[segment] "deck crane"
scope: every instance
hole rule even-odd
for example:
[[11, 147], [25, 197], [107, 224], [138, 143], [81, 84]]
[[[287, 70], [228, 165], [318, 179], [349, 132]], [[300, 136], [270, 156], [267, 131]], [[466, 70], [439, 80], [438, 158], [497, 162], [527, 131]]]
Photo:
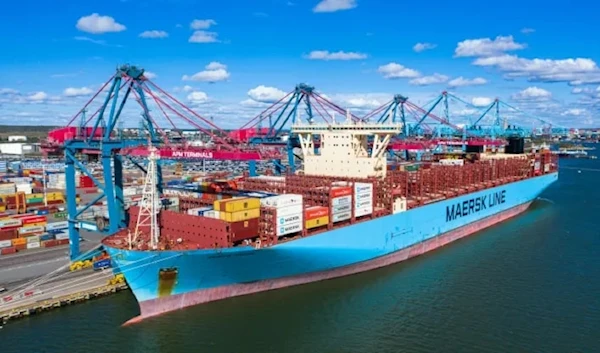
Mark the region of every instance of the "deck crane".
[[[225, 132], [159, 87], [144, 76], [144, 70], [135, 66], [124, 65], [117, 68], [116, 72], [71, 120], [67, 126], [53, 135], [63, 139], [63, 147], [66, 167], [67, 207], [71, 242], [70, 253], [72, 259], [79, 255], [79, 237], [81, 228], [111, 234], [126, 226], [126, 216], [123, 189], [123, 166], [124, 158], [129, 158], [141, 169], [145, 171], [143, 166], [135, 162], [134, 156], [145, 157], [148, 153], [148, 143], [157, 148], [156, 153], [160, 159], [224, 159], [253, 162], [266, 158], [272, 158], [271, 152], [236, 144], [227, 139]], [[168, 122], [176, 131], [175, 118], [209, 136], [213, 143], [210, 147], [194, 147], [186, 144], [176, 145], [171, 142], [169, 134], [156, 121]], [[75, 200], [76, 190], [75, 176], [77, 170], [90, 177], [99, 191], [99, 195], [87, 203], [78, 208]], [[132, 114], [138, 115], [140, 107], [142, 119], [141, 132], [132, 136], [121, 136], [118, 132], [118, 124]], [[109, 221], [105, 224], [85, 220], [83, 215], [90, 207], [105, 198], [108, 214], [103, 219]], [[80, 119], [86, 121], [78, 127], [69, 126], [86, 112], [92, 110], [95, 100], [103, 91], [107, 92], [106, 98], [102, 100], [94, 113]], [[97, 177], [85, 159], [91, 157], [100, 161], [101, 176]], [[132, 110], [125, 109], [126, 103], [131, 97], [138, 102], [138, 109]], [[160, 163], [157, 168], [158, 188], [162, 186]]]
[[[295, 155], [293, 149], [300, 146], [296, 136], [290, 134], [288, 127], [300, 119], [310, 122], [314, 122], [315, 118], [319, 116], [326, 122], [331, 122], [335, 120], [335, 114], [341, 114], [343, 116], [348, 116], [354, 121], [358, 121], [362, 119], [332, 102], [319, 93], [312, 86], [302, 83], [297, 85], [293, 90], [271, 105], [245, 124], [240, 127], [240, 131], [246, 129], [252, 129], [261, 126], [265, 120], [269, 119], [269, 126], [265, 129], [265, 133], [249, 138], [247, 142], [251, 145], [274, 146], [284, 147], [287, 152], [288, 165], [293, 173], [295, 169], [295, 159], [300, 157]], [[281, 173], [283, 167], [279, 159], [273, 161]], [[304, 105], [304, 111], [301, 115], [302, 105]]]

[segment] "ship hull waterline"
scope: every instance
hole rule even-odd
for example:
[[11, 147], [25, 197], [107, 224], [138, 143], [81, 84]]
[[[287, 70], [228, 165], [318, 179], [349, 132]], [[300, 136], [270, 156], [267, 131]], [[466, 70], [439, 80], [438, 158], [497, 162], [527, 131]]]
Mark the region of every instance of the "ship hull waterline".
[[[538, 195], [557, 179], [559, 173], [551, 173], [429, 204], [411, 210], [277, 245], [270, 248], [256, 249], [245, 247], [217, 250], [166, 251], [156, 253], [145, 251], [132, 251], [107, 247], [117, 272], [122, 269], [139, 304], [141, 314], [125, 324], [137, 323], [144, 319], [192, 306], [217, 300], [330, 279], [372, 270], [400, 262], [436, 249], [508, 219], [524, 212]], [[158, 271], [165, 269], [178, 268], [179, 276], [167, 293], [157, 288]], [[468, 206], [478, 205], [478, 200], [489, 203], [476, 212], [469, 212]], [[462, 204], [467, 204], [467, 214], [457, 215], [452, 212]], [[381, 236], [374, 232], [381, 227]], [[439, 213], [443, 213], [439, 222]]]

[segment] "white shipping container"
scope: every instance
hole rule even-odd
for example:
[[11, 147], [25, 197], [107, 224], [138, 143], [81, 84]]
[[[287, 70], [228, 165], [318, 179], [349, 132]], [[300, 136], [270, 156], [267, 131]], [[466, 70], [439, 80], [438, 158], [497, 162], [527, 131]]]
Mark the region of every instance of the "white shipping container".
[[364, 207], [355, 210], [355, 217], [359, 217], [367, 215], [372, 214], [373, 210], [373, 208], [371, 207]]
[[334, 198], [333, 198], [331, 202], [333, 207], [337, 206], [344, 205], [350, 205], [352, 200], [352, 195], [347, 195], [349, 196], [345, 196]]
[[346, 212], [335, 214], [332, 215], [332, 222], [334, 223], [350, 219], [351, 217], [351, 211], [348, 211]]
[[47, 231], [54, 230], [64, 229], [68, 228], [68, 221], [62, 221], [60, 222], [49, 223], [46, 225], [46, 229]]
[[22, 222], [20, 219], [7, 219], [5, 220], [0, 220], [0, 228], [9, 227], [21, 226]]
[[12, 246], [12, 244], [11, 240], [3, 240], [5, 241], [0, 241], [0, 248], [3, 248]]
[[372, 193], [360, 193], [362, 194], [358, 194], [355, 196], [356, 202], [358, 202], [366, 200], [372, 200], [373, 196]]
[[39, 232], [44, 232], [45, 228], [44, 226], [29, 226], [27, 227], [23, 227], [19, 229], [19, 234], [23, 234]]
[[351, 205], [349, 204], [346, 204], [344, 205], [333, 206], [332, 209], [332, 213], [335, 214], [349, 212], [351, 211]]
[[34, 242], [39, 242], [39, 236], [35, 235], [37, 236], [30, 236], [26, 237], [27, 241], [27, 243]]
[[277, 207], [276, 210], [276, 214], [278, 217], [291, 215], [302, 214], [303, 209], [302, 205], [294, 205], [290, 206], [282, 207]]
[[294, 194], [284, 194], [282, 195], [274, 196], [266, 198], [261, 199], [261, 205], [273, 207], [283, 207], [297, 205], [302, 205], [302, 195]]
[[460, 166], [464, 165], [464, 160], [462, 159], [440, 159], [439, 162], [439, 164], [444, 165], [456, 165]]
[[138, 194], [138, 191], [136, 187], [125, 187], [123, 190], [123, 195], [126, 196], [133, 196]]
[[372, 200], [368, 199], [369, 200], [364, 200], [356, 203], [355, 205], [355, 209], [363, 208], [368, 207], [372, 207]]
[[58, 233], [55, 235], [55, 239], [58, 240], [68, 239], [69, 238], [69, 234], [66, 232], [60, 232], [62, 233]]
[[301, 211], [300, 213], [288, 215], [286, 216], [277, 216], [276, 225], [278, 227], [285, 226], [290, 224], [301, 223], [303, 220], [303, 215]]
[[295, 223], [284, 225], [277, 227], [276, 235], [279, 236], [287, 235], [292, 233], [299, 232], [303, 229], [303, 227], [302, 222], [299, 222]]
[[39, 241], [35, 242], [27, 243], [27, 249], [41, 248], [40, 247], [40, 242]]
[[371, 193], [372, 195], [373, 189], [373, 184], [371, 183], [360, 183], [356, 182], [354, 185], [354, 192], [355, 194], [366, 193]]

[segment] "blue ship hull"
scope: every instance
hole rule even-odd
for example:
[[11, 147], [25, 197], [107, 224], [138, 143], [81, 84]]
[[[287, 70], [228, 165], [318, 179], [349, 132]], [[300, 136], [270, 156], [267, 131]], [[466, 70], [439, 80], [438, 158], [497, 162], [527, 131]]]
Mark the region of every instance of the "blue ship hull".
[[141, 319], [188, 306], [229, 297], [284, 287], [352, 274], [395, 263], [432, 250], [523, 212], [535, 198], [559, 177], [555, 172], [432, 203], [403, 212], [363, 222], [264, 248], [238, 247], [216, 250], [164, 251], [138, 251], [106, 247], [113, 260], [113, 266], [124, 275], [140, 305]]

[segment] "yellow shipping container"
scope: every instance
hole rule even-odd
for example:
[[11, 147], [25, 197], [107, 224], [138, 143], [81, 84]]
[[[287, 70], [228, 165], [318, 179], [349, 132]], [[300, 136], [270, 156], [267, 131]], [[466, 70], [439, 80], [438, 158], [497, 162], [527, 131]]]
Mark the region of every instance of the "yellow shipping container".
[[218, 208], [215, 207], [216, 210], [227, 212], [237, 212], [247, 210], [260, 209], [260, 199], [256, 198], [238, 198], [240, 199], [219, 200], [222, 201], [218, 204]]
[[27, 200], [37, 198], [43, 198], [44, 196], [44, 194], [42, 193], [33, 193], [35, 194], [30, 194], [26, 195], [26, 198]]
[[2, 212], [6, 211], [6, 206], [4, 205], [0, 205], [0, 212]]
[[20, 245], [28, 244], [27, 243], [27, 238], [16, 238], [11, 240], [13, 246]]
[[326, 225], [329, 223], [329, 216], [323, 216], [321, 217], [309, 220], [308, 219], [305, 223], [306, 229], [310, 229]]
[[246, 210], [234, 212], [220, 212], [220, 219], [229, 222], [236, 222], [245, 221], [251, 219], [258, 218], [260, 215], [260, 211], [259, 207], [254, 209]]
[[47, 224], [46, 220], [45, 222], [40, 222], [28, 224], [24, 227], [22, 228], [31, 227], [36, 227], [41, 226], [45, 227]]

